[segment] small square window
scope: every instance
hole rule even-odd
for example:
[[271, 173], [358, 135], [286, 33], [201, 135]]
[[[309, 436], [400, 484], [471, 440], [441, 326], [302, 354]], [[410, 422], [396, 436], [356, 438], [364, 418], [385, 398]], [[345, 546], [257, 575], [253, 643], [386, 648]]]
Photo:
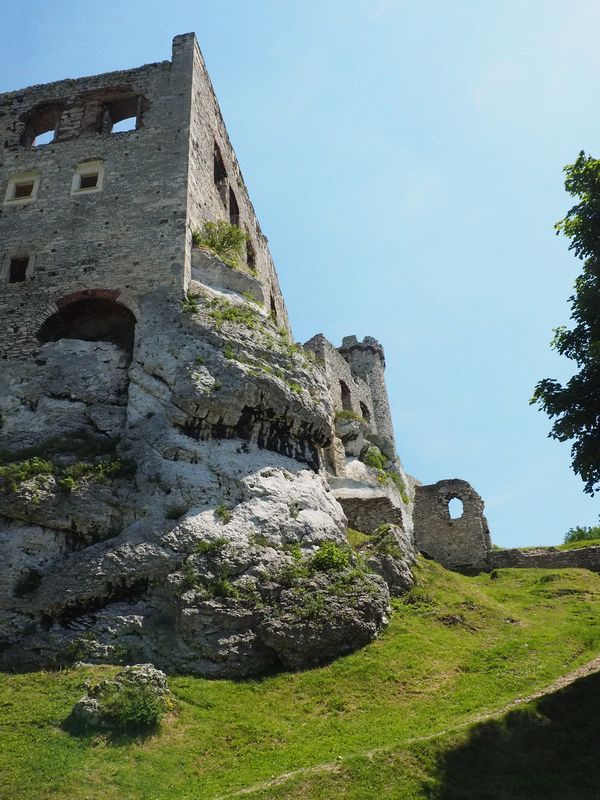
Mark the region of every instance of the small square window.
[[21, 257], [19, 258], [11, 258], [9, 264], [8, 282], [11, 283], [23, 282], [26, 278], [29, 261], [29, 257]]
[[79, 189], [87, 189], [96, 188], [98, 183], [98, 173], [92, 173], [94, 174], [81, 175]]
[[24, 174], [13, 176], [9, 181], [4, 201], [6, 205], [12, 203], [17, 204], [26, 203], [35, 199], [37, 195], [39, 182], [39, 176], [35, 173]]
[[31, 197], [33, 193], [34, 185], [33, 181], [25, 183], [16, 183], [14, 191], [13, 198], [26, 198]]
[[103, 186], [104, 170], [104, 163], [100, 160], [93, 161], [92, 160], [79, 163], [73, 176], [71, 191], [72, 195], [98, 192], [102, 190]]

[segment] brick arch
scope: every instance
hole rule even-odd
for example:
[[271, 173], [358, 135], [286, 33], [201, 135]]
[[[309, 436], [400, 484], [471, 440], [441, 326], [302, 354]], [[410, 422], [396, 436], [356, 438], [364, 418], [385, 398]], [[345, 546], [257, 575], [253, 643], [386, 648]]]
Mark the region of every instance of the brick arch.
[[107, 341], [117, 345], [131, 354], [133, 350], [137, 318], [128, 303], [124, 302], [119, 290], [99, 289], [87, 289], [71, 293], [56, 300], [48, 307], [38, 320], [36, 338], [41, 342], [55, 341], [62, 338], [81, 339], [89, 341]]
[[137, 320], [138, 316], [138, 308], [134, 298], [127, 293], [117, 289], [117, 290], [98, 288], [81, 290], [65, 295], [50, 302], [35, 318], [35, 327], [38, 331], [50, 317], [69, 304], [85, 298], [103, 298], [113, 300], [128, 309]]

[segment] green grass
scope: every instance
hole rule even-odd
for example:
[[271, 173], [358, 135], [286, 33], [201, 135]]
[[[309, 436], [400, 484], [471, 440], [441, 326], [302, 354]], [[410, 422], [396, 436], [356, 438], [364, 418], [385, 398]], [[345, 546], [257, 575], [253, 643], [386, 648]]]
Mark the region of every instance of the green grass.
[[[477, 727], [451, 733], [481, 712], [503, 708], [512, 698], [524, 696], [600, 653], [600, 576], [581, 570], [498, 570], [494, 581], [487, 575], [470, 578], [448, 572], [431, 561], [418, 564], [418, 584], [406, 600], [395, 601], [395, 612], [389, 629], [371, 646], [322, 668], [248, 681], [216, 681], [176, 676], [169, 681], [180, 709], [153, 738], [125, 740], [116, 745], [102, 738], [72, 738], [60, 726], [81, 694], [84, 679], [110, 674], [111, 667], [0, 676], [0, 796], [30, 800], [164, 800], [199, 800], [220, 796], [291, 770], [342, 760], [334, 771], [314, 773], [248, 796], [257, 797], [437, 799], [464, 798], [554, 798], [554, 783], [544, 772], [568, 767], [554, 755], [562, 743], [571, 755], [567, 730], [553, 734], [553, 725], [561, 726], [560, 715], [535, 704], [521, 717], [493, 723], [482, 739]], [[512, 753], [523, 764], [529, 753], [543, 790], [503, 789], [507, 761]], [[572, 713], [590, 745], [595, 741], [596, 701], [593, 697]], [[589, 763], [576, 784], [576, 767], [572, 767], [573, 786], [579, 787], [597, 768]], [[408, 741], [446, 730], [448, 734], [417, 745]], [[486, 757], [485, 765], [466, 775], [464, 766]], [[561, 797], [597, 798], [600, 794], [570, 794], [564, 788]]]
[[597, 720], [600, 713], [600, 675], [596, 674], [579, 680], [570, 686], [490, 720], [402, 748], [390, 747], [369, 756], [355, 756], [342, 759], [330, 769], [294, 778], [279, 786], [253, 792], [246, 796], [256, 800], [315, 798], [330, 800], [374, 797], [392, 800], [596, 800], [600, 795], [600, 770], [595, 743], [597, 736]]
[[565, 550], [578, 549], [583, 547], [594, 546], [600, 546], [600, 539], [588, 539], [586, 540], [581, 540], [563, 544], [557, 546], [557, 549], [561, 550]]

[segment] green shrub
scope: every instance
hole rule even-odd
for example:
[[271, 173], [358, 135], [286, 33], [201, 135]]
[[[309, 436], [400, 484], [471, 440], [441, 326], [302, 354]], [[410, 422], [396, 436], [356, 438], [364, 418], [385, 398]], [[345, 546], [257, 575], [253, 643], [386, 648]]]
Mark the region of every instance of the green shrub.
[[293, 613], [298, 617], [302, 619], [317, 619], [321, 617], [326, 609], [326, 602], [327, 598], [325, 593], [320, 591], [314, 592], [310, 592], [301, 588], [294, 590], [294, 603], [292, 607]]
[[221, 574], [206, 584], [206, 589], [211, 597], [219, 597], [232, 598], [236, 599], [240, 597], [240, 592], [237, 586], [234, 585], [225, 574]]
[[248, 304], [236, 304], [228, 302], [227, 300], [215, 298], [208, 303], [209, 312], [208, 313], [217, 328], [220, 328], [224, 322], [230, 322], [244, 325], [250, 329], [255, 328], [259, 318], [259, 313], [255, 307]]
[[351, 410], [341, 409], [335, 410], [335, 420], [352, 420], [362, 422], [363, 418]]
[[184, 581], [186, 585], [192, 588], [198, 588], [199, 584], [199, 579], [198, 574], [192, 562], [187, 559], [183, 564], [181, 569]]
[[356, 550], [362, 544], [371, 540], [371, 536], [361, 531], [356, 530], [349, 528], [346, 531], [346, 535], [349, 543], [352, 549]]
[[350, 549], [339, 546], [336, 542], [330, 541], [322, 542], [317, 552], [309, 559], [309, 567], [312, 572], [338, 572], [343, 570], [350, 566], [351, 560], [351, 554]]
[[588, 527], [577, 526], [577, 527], [569, 529], [564, 538], [564, 543], [569, 544], [574, 542], [600, 539], [600, 526]]
[[70, 476], [65, 476], [57, 481], [58, 485], [61, 489], [67, 493], [72, 492], [76, 488], [77, 484], [76, 480]]
[[[227, 546], [229, 541], [226, 538], [221, 537], [211, 540], [204, 540], [197, 542], [195, 550], [196, 554], [200, 555], [221, 553]], [[229, 512], [229, 518], [231, 518], [231, 512]]]
[[206, 247], [214, 253], [226, 264], [235, 269], [239, 268], [240, 261], [244, 256], [244, 246], [247, 238], [245, 232], [237, 226], [224, 221], [211, 222], [205, 221], [201, 230], [197, 230], [192, 233], [193, 244], [197, 247]]
[[184, 313], [189, 314], [193, 314], [198, 313], [199, 309], [199, 304], [197, 298], [186, 294], [185, 299], [181, 301], [181, 308]]
[[396, 472], [392, 470], [387, 470], [386, 473], [387, 478], [395, 484], [399, 491], [402, 500], [405, 504], [409, 504], [410, 498], [407, 491], [406, 486], [400, 475]]
[[86, 462], [78, 462], [64, 468], [61, 476], [58, 481], [58, 485], [64, 490], [68, 492], [72, 491], [76, 487], [77, 483], [86, 478], [92, 479], [102, 483], [107, 483], [119, 475], [123, 472], [124, 464], [120, 460], [111, 458], [105, 458], [94, 463]]
[[133, 733], [154, 728], [158, 725], [165, 712], [165, 701], [157, 695], [151, 686], [139, 685], [126, 686], [103, 699], [103, 703], [108, 721], [113, 730], [129, 733]]
[[214, 511], [216, 517], [226, 524], [231, 520], [232, 516], [232, 512], [228, 507], [223, 504], [219, 504]]
[[13, 492], [17, 491], [22, 483], [40, 475], [52, 475], [54, 472], [54, 466], [47, 460], [37, 457], [33, 457], [22, 461], [10, 463], [0, 467], [0, 476]]
[[382, 453], [378, 447], [374, 445], [371, 445], [364, 450], [360, 455], [360, 460], [366, 465], [384, 471], [388, 460]]

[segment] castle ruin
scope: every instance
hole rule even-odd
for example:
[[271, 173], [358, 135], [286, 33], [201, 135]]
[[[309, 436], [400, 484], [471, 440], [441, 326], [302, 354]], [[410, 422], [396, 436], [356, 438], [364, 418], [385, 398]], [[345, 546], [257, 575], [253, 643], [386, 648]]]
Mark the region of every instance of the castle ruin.
[[[277, 664], [293, 668], [320, 662], [372, 640], [389, 615], [389, 596], [411, 586], [410, 567], [417, 549], [456, 569], [487, 568], [491, 546], [480, 498], [462, 481], [424, 487], [405, 473], [397, 453], [385, 383], [383, 347], [373, 338], [346, 337], [338, 349], [319, 333], [303, 346], [295, 344], [271, 255], [249, 198], [194, 34], [174, 38], [171, 60], [134, 69], [36, 86], [0, 95], [0, 459], [0, 549], [0, 664], [5, 667], [57, 665], [76, 658], [123, 663], [149, 660], [162, 667], [213, 676], [254, 674]], [[386, 540], [386, 548], [364, 545], [369, 573], [333, 579], [328, 558], [345, 551], [347, 526]], [[197, 241], [197, 232], [219, 220], [244, 231], [244, 252], [234, 265]], [[463, 519], [449, 520], [447, 502], [455, 495], [465, 500]]]

